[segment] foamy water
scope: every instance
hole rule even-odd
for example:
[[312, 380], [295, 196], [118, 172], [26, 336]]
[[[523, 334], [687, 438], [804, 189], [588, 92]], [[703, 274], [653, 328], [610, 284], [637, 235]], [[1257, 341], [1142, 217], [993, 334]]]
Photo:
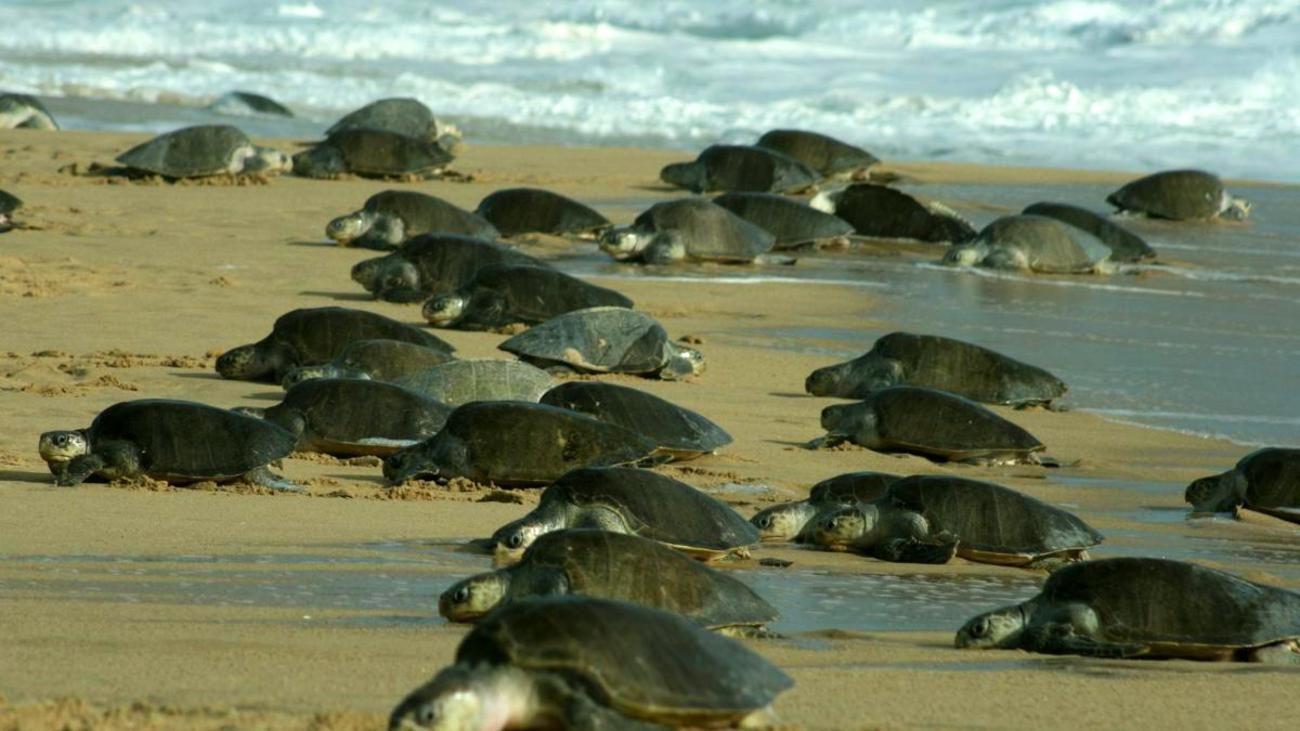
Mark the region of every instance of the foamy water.
[[[718, 140], [743, 141], [778, 125], [815, 128], [861, 144], [883, 156], [1130, 169], [1197, 165], [1228, 175], [1294, 180], [1300, 162], [1300, 0], [1163, 0], [1141, 3], [1065, 0], [882, 1], [834, 0], [718, 0], [711, 2], [426, 2], [422, 0], [358, 3], [339, 0], [270, 3], [236, 0], [184, 3], [162, 0], [11, 0], [0, 5], [0, 35], [0, 88], [45, 94], [201, 105], [235, 87], [267, 93], [321, 124], [378, 96], [415, 95], [441, 114], [463, 119], [471, 140], [654, 144], [687, 148]], [[107, 120], [88, 114], [65, 121], [71, 126], [158, 128], [159, 120]]]

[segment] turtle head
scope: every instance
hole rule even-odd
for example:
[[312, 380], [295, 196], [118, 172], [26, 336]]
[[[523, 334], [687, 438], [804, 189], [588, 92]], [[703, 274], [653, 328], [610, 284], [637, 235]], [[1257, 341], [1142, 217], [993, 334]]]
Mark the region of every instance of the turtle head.
[[427, 729], [439, 731], [484, 731], [492, 729], [535, 727], [537, 720], [537, 691], [527, 671], [507, 665], [467, 665], [458, 663], [444, 669], [430, 681], [410, 693], [390, 714], [388, 731], [408, 731], [416, 729]]
[[466, 299], [462, 296], [454, 294], [437, 295], [426, 301], [422, 308], [422, 314], [429, 323], [436, 327], [447, 327], [459, 319], [465, 310]]
[[366, 233], [372, 225], [373, 217], [369, 212], [363, 210], [335, 218], [326, 226], [325, 233], [327, 237], [337, 242], [341, 245], [345, 245]]
[[329, 178], [344, 172], [346, 168], [344, 156], [338, 148], [330, 144], [319, 144], [312, 148], [301, 152], [293, 156], [290, 163], [292, 171], [299, 176], [315, 178]]
[[1219, 215], [1224, 219], [1238, 221], [1243, 221], [1247, 219], [1252, 209], [1252, 205], [1248, 200], [1233, 196], [1225, 190], [1222, 195], [1221, 206]]
[[831, 435], [841, 436], [848, 435], [863, 431], [874, 431], [874, 424], [865, 423], [874, 419], [874, 414], [871, 410], [862, 408], [860, 403], [834, 404], [823, 409], [820, 416], [821, 427]]
[[274, 148], [262, 146], [253, 146], [250, 154], [244, 158], [242, 172], [248, 174], [263, 173], [267, 174], [278, 173], [286, 173], [293, 170], [293, 159], [283, 152]]
[[1022, 605], [1013, 605], [979, 615], [966, 622], [958, 631], [955, 637], [954, 646], [959, 649], [983, 649], [1017, 647], [1020, 636], [1026, 627], [1026, 618]]
[[875, 511], [865, 506], [853, 506], [832, 511], [829, 515], [819, 516], [821, 523], [815, 530], [814, 539], [818, 545], [833, 547], [843, 546], [853, 543], [873, 530], [877, 521]]
[[351, 268], [350, 277], [368, 291], [376, 293], [378, 284], [383, 273], [392, 266], [391, 262], [397, 257], [393, 254], [382, 256], [374, 257], [360, 261]]
[[805, 380], [805, 391], [814, 396], [823, 396], [853, 398], [861, 398], [868, 392], [895, 385], [901, 381], [903, 376], [901, 365], [897, 360], [872, 355], [851, 361], [816, 369]]
[[1195, 480], [1185, 489], [1185, 501], [1191, 505], [1194, 512], [1202, 513], [1231, 512], [1244, 502], [1246, 483], [1245, 477], [1235, 469], [1224, 473]]
[[794, 539], [800, 534], [808, 520], [809, 505], [805, 500], [774, 505], [755, 514], [749, 521], [758, 529], [762, 541], [789, 541]]
[[1017, 246], [1003, 246], [992, 249], [986, 249], [987, 252], [979, 263], [986, 268], [1006, 270], [1029, 270], [1030, 266], [1028, 257], [1023, 249]]
[[38, 451], [41, 458], [49, 464], [66, 463], [75, 457], [89, 453], [89, 442], [85, 430], [60, 430], [46, 432], [41, 434], [38, 441]]
[[698, 376], [704, 372], [706, 364], [703, 354], [695, 349], [668, 343], [669, 354], [665, 364], [658, 375], [664, 380], [680, 380], [694, 376]]
[[441, 594], [438, 605], [440, 615], [453, 622], [473, 622], [490, 612], [503, 598], [509, 585], [508, 573], [502, 571], [494, 571], [467, 578], [454, 584]]
[[601, 234], [598, 244], [600, 249], [618, 261], [622, 261], [636, 258], [651, 243], [655, 236], [654, 232], [647, 232], [635, 227], [614, 227]]
[[950, 246], [941, 259], [942, 264], [948, 266], [974, 266], [984, 260], [989, 253], [987, 245], [971, 243]]
[[418, 476], [426, 476], [437, 477], [439, 473], [439, 467], [429, 458], [423, 442], [401, 449], [384, 459], [382, 470], [385, 480], [394, 487]]
[[493, 547], [494, 565], [506, 565], [518, 561], [528, 547], [541, 535], [552, 530], [549, 526], [542, 522], [534, 520], [530, 515], [500, 527], [491, 537], [490, 542]]
[[244, 380], [256, 380], [262, 377], [269, 369], [261, 347], [257, 344], [250, 344], [237, 347], [227, 351], [217, 358], [215, 369], [225, 379]]

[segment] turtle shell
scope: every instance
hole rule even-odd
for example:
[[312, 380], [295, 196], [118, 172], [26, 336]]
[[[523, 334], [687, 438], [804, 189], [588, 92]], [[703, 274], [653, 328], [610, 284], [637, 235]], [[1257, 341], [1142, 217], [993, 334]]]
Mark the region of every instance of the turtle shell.
[[[373, 129], [349, 129], [331, 134], [319, 145], [337, 150], [343, 161], [343, 172], [350, 172], [358, 175], [383, 177], [432, 172], [452, 161], [453, 155], [434, 142], [388, 131]], [[298, 154], [311, 156], [314, 151], [308, 150]], [[300, 168], [295, 155], [295, 171]]]
[[293, 451], [296, 440], [294, 435], [271, 423], [224, 409], [193, 402], [157, 399], [143, 399], [115, 404], [100, 412], [86, 431], [91, 450], [106, 441], [122, 441], [134, 445], [140, 453], [142, 472], [150, 478], [173, 481], [214, 480], [233, 479], [288, 455]]
[[756, 544], [760, 539], [757, 529], [727, 504], [685, 483], [649, 470], [617, 466], [576, 469], [565, 474], [544, 490], [537, 510], [545, 513], [551, 503], [565, 504], [582, 508], [601, 506], [617, 511], [635, 535], [661, 542], [693, 554], [708, 557]]
[[[800, 162], [783, 154], [762, 147], [738, 145], [711, 145], [701, 152], [694, 162], [666, 166], [661, 172], [661, 179], [670, 184], [686, 187], [696, 192], [718, 191], [769, 192], [783, 193], [801, 190], [814, 185], [819, 179], [818, 174]], [[689, 181], [680, 177], [674, 172], [683, 169], [702, 171], [702, 175], [692, 174]]]
[[583, 597], [553, 597], [514, 602], [489, 615], [467, 635], [456, 651], [456, 663], [467, 666], [508, 664], [536, 672], [560, 673], [581, 679], [578, 685], [593, 688], [595, 698], [627, 716], [659, 722], [675, 727], [711, 727], [741, 718], [770, 704], [777, 695], [794, 684], [782, 671], [738, 641], [712, 633], [675, 614], [630, 603]]
[[1024, 565], [1049, 554], [1079, 551], [1102, 542], [1103, 536], [1075, 515], [1016, 491], [991, 483], [949, 476], [912, 476], [895, 481], [887, 489], [885, 499], [893, 505], [919, 513], [929, 522], [932, 536], [944, 533], [958, 540], [957, 555], [974, 561], [1007, 565]]
[[852, 431], [846, 434], [855, 442], [876, 451], [913, 453], [939, 460], [962, 461], [989, 458], [1005, 458], [1026, 459], [1031, 453], [1043, 450], [1043, 445], [1026, 430], [971, 401], [939, 390], [899, 385], [873, 392], [860, 403], [829, 406], [822, 413], [823, 426], [832, 431], [832, 423], [848, 423]]
[[364, 204], [363, 209], [367, 211], [386, 214], [398, 217], [403, 221], [407, 238], [426, 233], [435, 232], [463, 235], [486, 240], [495, 240], [498, 235], [496, 228], [489, 222], [477, 215], [452, 204], [438, 197], [415, 191], [403, 190], [386, 190], [371, 196]]
[[858, 235], [896, 239], [907, 239], [928, 242], [960, 242], [974, 237], [976, 232], [967, 222], [955, 216], [936, 212], [910, 195], [886, 186], [868, 183], [857, 183], [843, 190], [835, 202], [835, 215], [853, 225]]
[[569, 529], [541, 535], [528, 547], [519, 563], [502, 570], [512, 577], [502, 603], [517, 601], [533, 595], [531, 576], [544, 574], [549, 569], [564, 573], [570, 593], [626, 601], [680, 614], [709, 629], [745, 625], [756, 626], [775, 621], [779, 612], [744, 583], [723, 572], [710, 568], [682, 553], [653, 540], [632, 535], [596, 530]]
[[1068, 204], [1047, 202], [1039, 202], [1026, 207], [1021, 213], [1050, 217], [1080, 229], [1096, 237], [1111, 249], [1110, 259], [1119, 262], [1134, 262], [1154, 258], [1157, 254], [1142, 238], [1124, 228], [1089, 210]]
[[309, 366], [304, 368], [322, 371], [320, 375], [291, 372], [286, 376], [285, 383], [287, 387], [312, 377], [365, 378], [381, 381], [390, 381], [401, 376], [451, 361], [455, 357], [441, 350], [403, 341], [383, 339], [370, 339], [351, 342], [331, 361], [323, 366]]
[[812, 486], [809, 491], [808, 501], [818, 507], [846, 505], [858, 502], [869, 502], [884, 495], [889, 485], [902, 478], [897, 475], [871, 471], [858, 471], [839, 475], [819, 482]]
[[497, 347], [529, 360], [563, 364], [582, 371], [647, 374], [659, 371], [671, 355], [667, 333], [660, 324], [648, 315], [631, 309], [612, 307], [597, 307], [566, 313], [550, 319], [504, 341]]
[[317, 364], [328, 362], [357, 340], [377, 339], [399, 340], [447, 353], [454, 352], [453, 346], [427, 331], [370, 311], [339, 307], [298, 308], [277, 318], [271, 332], [263, 342], [271, 342], [289, 346], [297, 356], [297, 365]]
[[1212, 655], [1225, 649], [1255, 647], [1300, 637], [1300, 594], [1280, 588], [1259, 584], [1229, 573], [1189, 563], [1164, 559], [1124, 557], [1075, 563], [1058, 569], [1048, 577], [1039, 595], [1031, 602], [1041, 606], [1060, 606], [1074, 602], [1086, 604], [1098, 615], [1100, 629], [1107, 642], [1147, 644], [1149, 656], [1189, 657], [1201, 654]]
[[676, 459], [687, 459], [712, 452], [732, 442], [732, 437], [718, 425], [705, 417], [645, 391], [620, 385], [590, 381], [570, 381], [552, 388], [542, 396], [541, 402], [581, 412], [647, 436], [657, 444], [660, 452]]
[[619, 292], [587, 282], [554, 269], [529, 266], [491, 266], [480, 269], [471, 281], [456, 293], [464, 299], [463, 315], [450, 325], [461, 330], [492, 330], [518, 323], [533, 325], [567, 312], [601, 306], [632, 308], [633, 301]]
[[322, 378], [307, 380], [290, 388], [280, 403], [266, 410], [264, 418], [300, 435], [298, 449], [340, 455], [386, 455], [431, 436], [441, 429], [452, 407], [396, 385], [375, 380]]
[[232, 161], [242, 149], [252, 150], [252, 143], [242, 131], [231, 125], [201, 125], [183, 128], [153, 138], [132, 148], [118, 156], [116, 160], [128, 167], [172, 178], [197, 177], [236, 172], [232, 167]]
[[446, 404], [457, 406], [474, 401], [538, 401], [554, 383], [551, 377], [544, 371], [526, 363], [513, 360], [483, 359], [453, 360], [392, 379], [394, 383]]
[[262, 114], [289, 117], [295, 116], [291, 110], [279, 102], [267, 96], [253, 92], [235, 90], [222, 94], [207, 107], [213, 111], [223, 114]]
[[6, 215], [13, 212], [22, 206], [22, 201], [17, 197], [0, 189], [0, 215]]
[[512, 265], [548, 268], [548, 264], [527, 254], [501, 244], [461, 235], [429, 233], [407, 239], [396, 252], [361, 261], [353, 267], [352, 278], [378, 296], [383, 297], [387, 288], [384, 275], [375, 275], [391, 263], [409, 262], [418, 274], [418, 289], [426, 295], [450, 293], [468, 284], [479, 270], [489, 266]]
[[1000, 217], [987, 225], [972, 243], [985, 245], [992, 249], [1016, 250], [1023, 253], [1029, 270], [1044, 273], [1073, 273], [1093, 271], [1111, 255], [1111, 249], [1090, 233], [1053, 218], [1029, 214]]
[[833, 215], [813, 208], [799, 201], [779, 195], [767, 193], [733, 193], [724, 194], [713, 199], [714, 203], [725, 208], [741, 218], [771, 233], [775, 238], [774, 248], [779, 249], [792, 247], [813, 241], [851, 235], [855, 231], [851, 224]]
[[660, 233], [671, 232], [679, 236], [684, 243], [687, 257], [699, 260], [747, 262], [771, 250], [776, 240], [773, 234], [741, 218], [723, 207], [699, 198], [684, 198], [655, 204], [638, 216], [631, 227], [635, 230]]
[[826, 135], [806, 130], [776, 129], [763, 134], [754, 145], [783, 154], [804, 164], [824, 177], [830, 177], [865, 170], [879, 163], [879, 159], [863, 149]]
[[383, 130], [418, 139], [434, 139], [437, 132], [437, 123], [432, 111], [424, 104], [413, 98], [394, 97], [377, 100], [346, 114], [336, 122], [326, 131], [327, 135], [355, 129], [370, 129]]
[[1106, 201], [1120, 209], [1138, 212], [1154, 217], [1176, 220], [1210, 219], [1216, 217], [1223, 209], [1225, 193], [1221, 180], [1216, 176], [1206, 171], [1189, 169], [1158, 172], [1130, 182], [1107, 196]]
[[611, 225], [607, 218], [590, 207], [570, 198], [547, 190], [535, 188], [510, 188], [491, 193], [480, 201], [475, 213], [493, 224], [504, 237], [530, 233], [539, 233], [560, 236], [589, 234], [607, 228]]
[[1, 128], [35, 129], [56, 130], [61, 129], [48, 110], [38, 98], [27, 94], [5, 93], [0, 95], [0, 120]]

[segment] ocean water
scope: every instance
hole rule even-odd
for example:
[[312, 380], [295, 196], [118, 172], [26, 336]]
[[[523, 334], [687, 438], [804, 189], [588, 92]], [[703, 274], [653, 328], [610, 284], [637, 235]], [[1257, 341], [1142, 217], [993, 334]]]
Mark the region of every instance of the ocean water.
[[[1141, 3], [1098, 0], [700, 0], [694, 2], [394, 0], [384, 2], [216, 0], [194, 3], [165, 0], [4, 0], [0, 16], [0, 88], [51, 96], [146, 101], [201, 107], [226, 90], [247, 89], [276, 97], [318, 127], [377, 96], [414, 96], [463, 125], [471, 141], [659, 145], [686, 149], [717, 141], [748, 141], [771, 127], [811, 127], [862, 145], [883, 157], [1139, 170], [1195, 164], [1226, 175], [1294, 181], [1300, 166], [1300, 0], [1153, 0]], [[84, 105], [63, 120], [68, 127], [162, 129], [176, 123], [165, 113], [150, 119], [105, 116]]]

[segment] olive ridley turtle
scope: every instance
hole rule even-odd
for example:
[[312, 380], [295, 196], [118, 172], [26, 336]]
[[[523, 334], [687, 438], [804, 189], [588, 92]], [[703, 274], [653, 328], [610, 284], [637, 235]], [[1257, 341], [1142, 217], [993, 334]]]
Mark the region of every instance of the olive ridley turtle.
[[326, 235], [340, 244], [380, 250], [395, 249], [408, 239], [421, 234], [436, 233], [458, 234], [490, 241], [497, 239], [498, 232], [491, 223], [438, 197], [415, 191], [397, 190], [386, 190], [371, 196], [358, 211], [333, 219], [326, 227]]
[[654, 318], [639, 311], [615, 307], [597, 307], [566, 313], [550, 319], [504, 341], [497, 347], [539, 367], [589, 373], [624, 373], [654, 376], [667, 380], [678, 380], [702, 373], [705, 366], [704, 356], [698, 351], [672, 342], [663, 328]]
[[1248, 201], [1233, 196], [1226, 191], [1221, 180], [1214, 174], [1201, 170], [1185, 169], [1158, 172], [1128, 183], [1109, 195], [1105, 200], [1119, 209], [1157, 218], [1176, 220], [1210, 220], [1214, 219], [1243, 220], [1249, 216], [1251, 205]]
[[807, 189], [818, 183], [819, 175], [801, 162], [771, 149], [754, 146], [730, 145], [713, 145], [702, 151], [694, 161], [669, 164], [660, 171], [662, 182], [694, 192], [733, 191], [790, 193]]
[[534, 325], [566, 312], [600, 306], [632, 308], [633, 301], [617, 291], [596, 285], [551, 268], [506, 265], [485, 267], [478, 270], [473, 279], [453, 293], [436, 295], [423, 304], [422, 313], [431, 326], [464, 330], [499, 330], [516, 324]]
[[1294, 522], [1300, 522], [1300, 449], [1270, 447], [1254, 451], [1242, 458], [1232, 469], [1220, 474], [1194, 480], [1185, 490], [1185, 499], [1196, 512], [1229, 512], [1243, 507]]
[[658, 453], [676, 460], [685, 460], [711, 453], [733, 441], [732, 437], [716, 423], [697, 413], [642, 390], [625, 386], [595, 381], [570, 381], [554, 387], [542, 395], [541, 402], [581, 412], [627, 428], [650, 438], [658, 445]]
[[685, 198], [655, 204], [638, 216], [630, 226], [614, 228], [604, 234], [600, 242], [600, 248], [618, 261], [637, 261], [653, 264], [664, 264], [685, 260], [748, 263], [771, 250], [777, 240], [772, 233], [736, 215], [721, 206], [700, 198]]
[[288, 171], [293, 167], [288, 155], [272, 148], [254, 145], [242, 131], [230, 125], [200, 125], [179, 129], [153, 138], [130, 149], [115, 159], [131, 170], [173, 178], [197, 178], [217, 175], [268, 174]]

